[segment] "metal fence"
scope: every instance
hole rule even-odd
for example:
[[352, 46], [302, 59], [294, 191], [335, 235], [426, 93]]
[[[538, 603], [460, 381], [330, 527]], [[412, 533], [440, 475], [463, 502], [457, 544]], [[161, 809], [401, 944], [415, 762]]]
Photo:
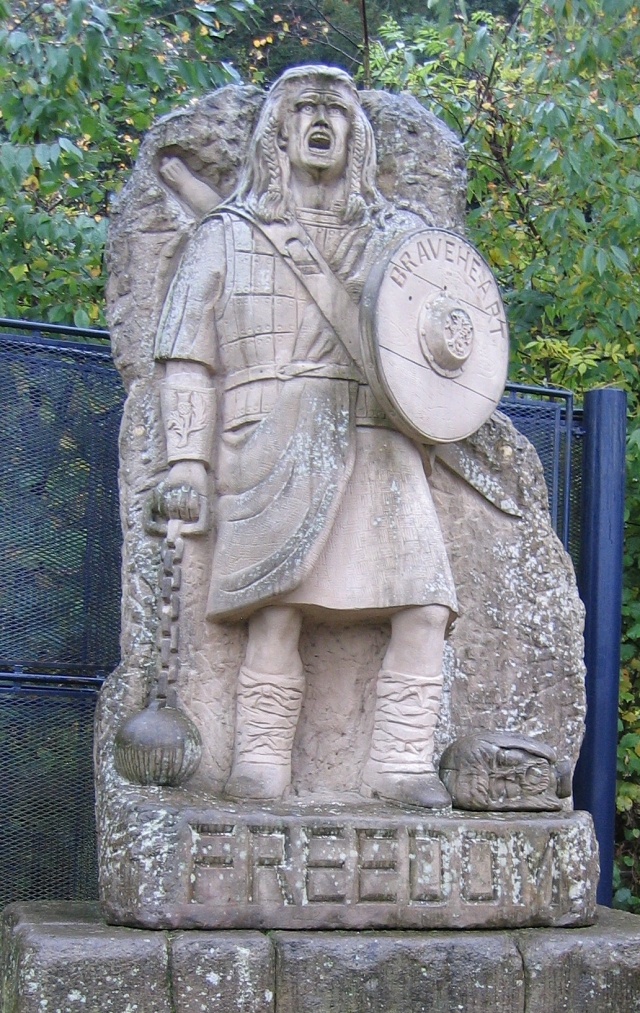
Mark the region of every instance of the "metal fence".
[[[120, 533], [117, 487], [117, 444], [124, 392], [107, 344], [51, 339], [38, 334], [0, 334], [0, 673], [0, 907], [14, 899], [90, 899], [97, 895], [92, 755], [93, 720], [97, 694], [103, 678], [119, 661]], [[79, 331], [78, 339], [101, 337], [101, 333]]]
[[577, 572], [579, 568], [582, 485], [582, 457], [584, 437], [582, 410], [574, 408], [572, 392], [567, 390], [508, 383], [500, 408], [511, 420], [516, 427], [535, 447], [542, 464], [549, 496], [549, 508], [553, 526], [572, 558]]
[[35, 672], [93, 675], [108, 672], [117, 663], [119, 650], [120, 543], [117, 486], [117, 437], [123, 402], [123, 388], [107, 347], [3, 334], [0, 345], [0, 470], [2, 477], [0, 505], [0, 668], [14, 670], [17, 666]]
[[[96, 696], [102, 677], [119, 662], [120, 529], [117, 495], [117, 443], [124, 391], [105, 344], [47, 338], [39, 334], [0, 333], [0, 653], [0, 907], [14, 899], [93, 899], [97, 891], [93, 806], [92, 737]], [[512, 386], [501, 406], [540, 452], [550, 493], [550, 509], [560, 535], [577, 555], [580, 468], [569, 468], [582, 439], [569, 394]], [[83, 339], [104, 337], [104, 332], [59, 328], [55, 330]], [[16, 332], [21, 322], [0, 320]]]

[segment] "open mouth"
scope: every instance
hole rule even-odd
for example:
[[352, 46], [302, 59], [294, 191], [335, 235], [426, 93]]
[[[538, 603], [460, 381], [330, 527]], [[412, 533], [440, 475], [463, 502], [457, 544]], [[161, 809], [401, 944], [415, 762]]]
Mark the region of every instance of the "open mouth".
[[310, 135], [308, 141], [308, 146], [311, 150], [318, 151], [328, 151], [331, 146], [331, 138], [329, 134], [323, 131], [313, 131]]

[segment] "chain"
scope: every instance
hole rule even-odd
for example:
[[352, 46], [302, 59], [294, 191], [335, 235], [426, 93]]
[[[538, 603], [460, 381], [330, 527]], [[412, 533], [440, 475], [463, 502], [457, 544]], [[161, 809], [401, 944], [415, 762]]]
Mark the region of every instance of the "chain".
[[181, 583], [184, 539], [170, 530], [172, 526], [171, 522], [161, 549], [160, 584], [158, 651], [156, 675], [149, 700], [156, 700], [160, 707], [168, 706], [174, 709], [177, 705], [176, 687], [178, 680], [180, 663], [179, 656], [179, 631], [180, 599], [179, 594]]

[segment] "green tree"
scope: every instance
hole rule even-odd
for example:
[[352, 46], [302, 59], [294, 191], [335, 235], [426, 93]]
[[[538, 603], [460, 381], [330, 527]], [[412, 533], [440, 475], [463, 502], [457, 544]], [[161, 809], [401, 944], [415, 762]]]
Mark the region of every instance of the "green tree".
[[185, 6], [157, 0], [110, 0], [102, 6], [89, 0], [18, 0], [10, 9], [0, 7], [0, 233], [0, 315], [36, 317], [50, 321], [73, 319], [78, 326], [103, 323], [103, 252], [110, 194], [119, 189], [135, 157], [141, 136], [155, 117], [201, 93], [240, 77], [218, 52], [227, 35], [253, 12], [254, 0], [219, 0]]

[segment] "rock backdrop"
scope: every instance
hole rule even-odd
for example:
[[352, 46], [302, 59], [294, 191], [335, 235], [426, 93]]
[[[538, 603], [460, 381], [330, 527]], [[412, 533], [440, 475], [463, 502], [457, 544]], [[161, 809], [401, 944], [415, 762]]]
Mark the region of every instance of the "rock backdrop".
[[[473, 486], [436, 460], [431, 483], [458, 591], [461, 613], [446, 649], [444, 702], [437, 737], [438, 753], [458, 735], [476, 728], [507, 729], [542, 738], [575, 764], [582, 738], [584, 713], [582, 609], [570, 560], [551, 528], [541, 465], [532, 447], [499, 412], [463, 448]], [[119, 780], [112, 767], [112, 735], [125, 716], [143, 706], [154, 662], [159, 539], [146, 535], [142, 522], [144, 500], [165, 472], [166, 462], [152, 349], [163, 301], [183, 246], [198, 224], [193, 212], [164, 183], [158, 170], [163, 156], [178, 155], [198, 177], [227, 198], [232, 191], [263, 96], [256, 88], [229, 86], [159, 121], [147, 135], [131, 178], [112, 210], [108, 251], [108, 308], [114, 356], [128, 393], [120, 437], [120, 490], [123, 533], [122, 663], [104, 685], [97, 728], [99, 816]], [[299, 793], [356, 789], [372, 729], [375, 676], [390, 633], [387, 625], [371, 623], [334, 628], [308, 622], [300, 645], [309, 682], [294, 749], [294, 784]], [[377, 139], [380, 189], [396, 203], [423, 213], [433, 225], [463, 232], [466, 180], [463, 150], [454, 135], [410, 96], [369, 92], [362, 97]], [[213, 625], [194, 607], [192, 588], [208, 583], [211, 549], [208, 539], [188, 539], [181, 604], [181, 702], [201, 731], [205, 753], [196, 779], [199, 789], [217, 791], [230, 771], [234, 720], [234, 685], [246, 634], [243, 624]], [[495, 506], [476, 489], [485, 487], [509, 501], [509, 514]]]

